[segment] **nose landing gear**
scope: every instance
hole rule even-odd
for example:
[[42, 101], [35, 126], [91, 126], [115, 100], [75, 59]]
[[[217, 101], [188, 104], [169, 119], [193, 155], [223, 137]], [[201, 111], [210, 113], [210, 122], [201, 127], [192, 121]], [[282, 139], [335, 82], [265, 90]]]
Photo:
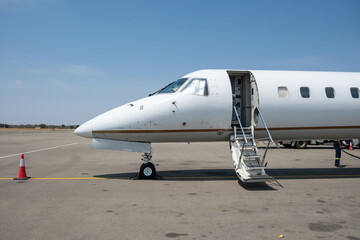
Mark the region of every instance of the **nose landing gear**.
[[149, 162], [147, 163], [143, 163], [140, 168], [139, 177], [139, 178], [144, 179], [151, 179], [155, 177], [156, 175], [156, 169], [153, 163]]
[[139, 178], [142, 179], [152, 179], [156, 177], [156, 169], [155, 165], [158, 165], [153, 163], [155, 162], [153, 160], [152, 162], [152, 157], [151, 153], [144, 153], [143, 157], [141, 160], [145, 162], [141, 165], [139, 173]]

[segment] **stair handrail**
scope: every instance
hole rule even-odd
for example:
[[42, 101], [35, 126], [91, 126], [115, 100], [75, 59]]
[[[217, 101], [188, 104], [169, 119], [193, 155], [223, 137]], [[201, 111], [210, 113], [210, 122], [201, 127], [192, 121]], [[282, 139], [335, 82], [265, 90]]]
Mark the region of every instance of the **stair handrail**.
[[[245, 133], [241, 123], [241, 121], [235, 106], [234, 105], [234, 110], [238, 121], [241, 128], [242, 134], [244, 138], [245, 143], [247, 143], [247, 141]], [[236, 128], [235, 129], [236, 131]]]
[[259, 108], [257, 108], [259, 115], [264, 125], [268, 135], [271, 142], [272, 143], [274, 142], [272, 137], [269, 131], [265, 121], [261, 112]]
[[241, 155], [240, 155], [237, 168], [239, 169], [241, 164], [241, 160], [243, 156], [244, 149], [245, 145], [245, 144], [244, 142], [241, 150]]

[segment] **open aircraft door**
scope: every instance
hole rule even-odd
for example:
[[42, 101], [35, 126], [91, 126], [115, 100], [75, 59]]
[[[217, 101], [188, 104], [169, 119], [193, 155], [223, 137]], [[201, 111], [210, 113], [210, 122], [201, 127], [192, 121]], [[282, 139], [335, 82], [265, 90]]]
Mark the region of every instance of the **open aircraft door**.
[[[231, 82], [233, 105], [232, 125], [234, 132], [230, 138], [230, 145], [232, 158], [236, 173], [243, 182], [260, 182], [273, 180], [273, 178], [266, 174], [264, 162], [268, 146], [262, 160], [256, 145], [256, 140], [266, 140], [264, 139], [255, 139], [255, 127], [257, 126], [259, 117], [263, 120], [263, 124], [267, 126], [261, 115], [259, 108], [259, 96], [255, 78], [250, 71], [227, 71]], [[268, 136], [269, 144], [273, 141], [268, 130]]]

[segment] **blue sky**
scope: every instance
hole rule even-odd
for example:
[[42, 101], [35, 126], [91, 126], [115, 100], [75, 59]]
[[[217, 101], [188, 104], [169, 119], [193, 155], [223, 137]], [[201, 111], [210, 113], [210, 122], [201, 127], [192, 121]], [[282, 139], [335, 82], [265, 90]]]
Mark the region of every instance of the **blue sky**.
[[0, 0], [0, 123], [19, 124], [23, 123], [68, 124], [80, 124], [97, 115], [112, 108], [143, 97], [184, 75], [195, 70], [211, 68], [290, 70], [344, 71], [360, 72], [360, 1], [356, 0], [333, 1], [329, 0], [309, 1], [305, 0], [223, 1], [202, 0], [182, 1], [137, 1], [53, 0]]

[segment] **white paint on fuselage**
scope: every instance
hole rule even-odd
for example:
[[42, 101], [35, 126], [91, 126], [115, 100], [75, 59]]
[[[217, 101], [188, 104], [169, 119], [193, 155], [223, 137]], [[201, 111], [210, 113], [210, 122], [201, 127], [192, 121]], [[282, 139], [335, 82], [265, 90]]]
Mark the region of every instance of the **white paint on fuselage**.
[[[330, 72], [313, 72], [291, 71], [251, 71], [255, 77], [259, 89], [260, 107], [269, 128], [273, 129], [271, 132], [275, 139], [328, 139], [360, 137], [360, 128], [342, 128], [336, 129], [336, 127], [352, 127], [359, 126], [360, 112], [360, 100], [352, 97], [350, 91], [350, 87], [355, 87], [360, 88], [360, 73]], [[280, 98], [278, 94], [278, 86], [284, 86], [288, 88], [289, 94], [287, 98]], [[308, 87], [310, 90], [310, 98], [302, 98], [300, 94], [300, 87]], [[335, 98], [327, 98], [325, 91], [325, 87], [332, 87], [335, 91]], [[257, 128], [263, 128], [261, 122]], [[303, 128], [305, 129], [290, 130], [294, 128]], [[280, 128], [285, 130], [273, 130]]]
[[[228, 141], [231, 134], [232, 104], [232, 93], [230, 81], [227, 70], [201, 70], [189, 74], [183, 77], [190, 79], [176, 92], [172, 93], [157, 94], [121, 106], [98, 116], [80, 126], [75, 133], [81, 136], [126, 141], [149, 142], [180, 142], [203, 141]], [[360, 134], [358, 119], [360, 119], [360, 100], [351, 97], [350, 88], [355, 87], [360, 88], [360, 73], [310, 72], [284, 71], [249, 71], [254, 75], [257, 84], [259, 97], [259, 107], [272, 134], [275, 139], [309, 139], [358, 138]], [[186, 94], [181, 91], [192, 78], [206, 78], [208, 82], [209, 96], [203, 96]], [[286, 98], [279, 98], [278, 91], [278, 86], [284, 86], [288, 88], [290, 95]], [[257, 137], [264, 137], [266, 133], [260, 119], [257, 127], [256, 125], [255, 132]], [[327, 98], [325, 94], [325, 87], [334, 87], [336, 95], [334, 99]], [[300, 93], [300, 87], [310, 87], [310, 98], [301, 98]]]
[[[183, 77], [191, 79], [196, 78], [206, 78], [208, 82], [209, 96], [190, 95], [180, 92], [186, 83], [175, 93], [169, 93], [159, 94], [144, 98], [121, 106], [98, 116], [85, 123], [78, 128], [75, 133], [87, 137], [93, 137], [116, 140], [129, 141], [159, 142], [176, 141], [215, 141], [224, 140], [228, 138], [222, 130], [229, 130], [231, 127], [232, 102], [230, 81], [226, 72], [219, 70], [213, 70], [211, 71], [200, 71], [189, 74]], [[168, 130], [168, 132], [158, 132], [158, 131]], [[200, 132], [197, 130], [210, 130]], [[144, 130], [153, 132], [142, 132]]]

